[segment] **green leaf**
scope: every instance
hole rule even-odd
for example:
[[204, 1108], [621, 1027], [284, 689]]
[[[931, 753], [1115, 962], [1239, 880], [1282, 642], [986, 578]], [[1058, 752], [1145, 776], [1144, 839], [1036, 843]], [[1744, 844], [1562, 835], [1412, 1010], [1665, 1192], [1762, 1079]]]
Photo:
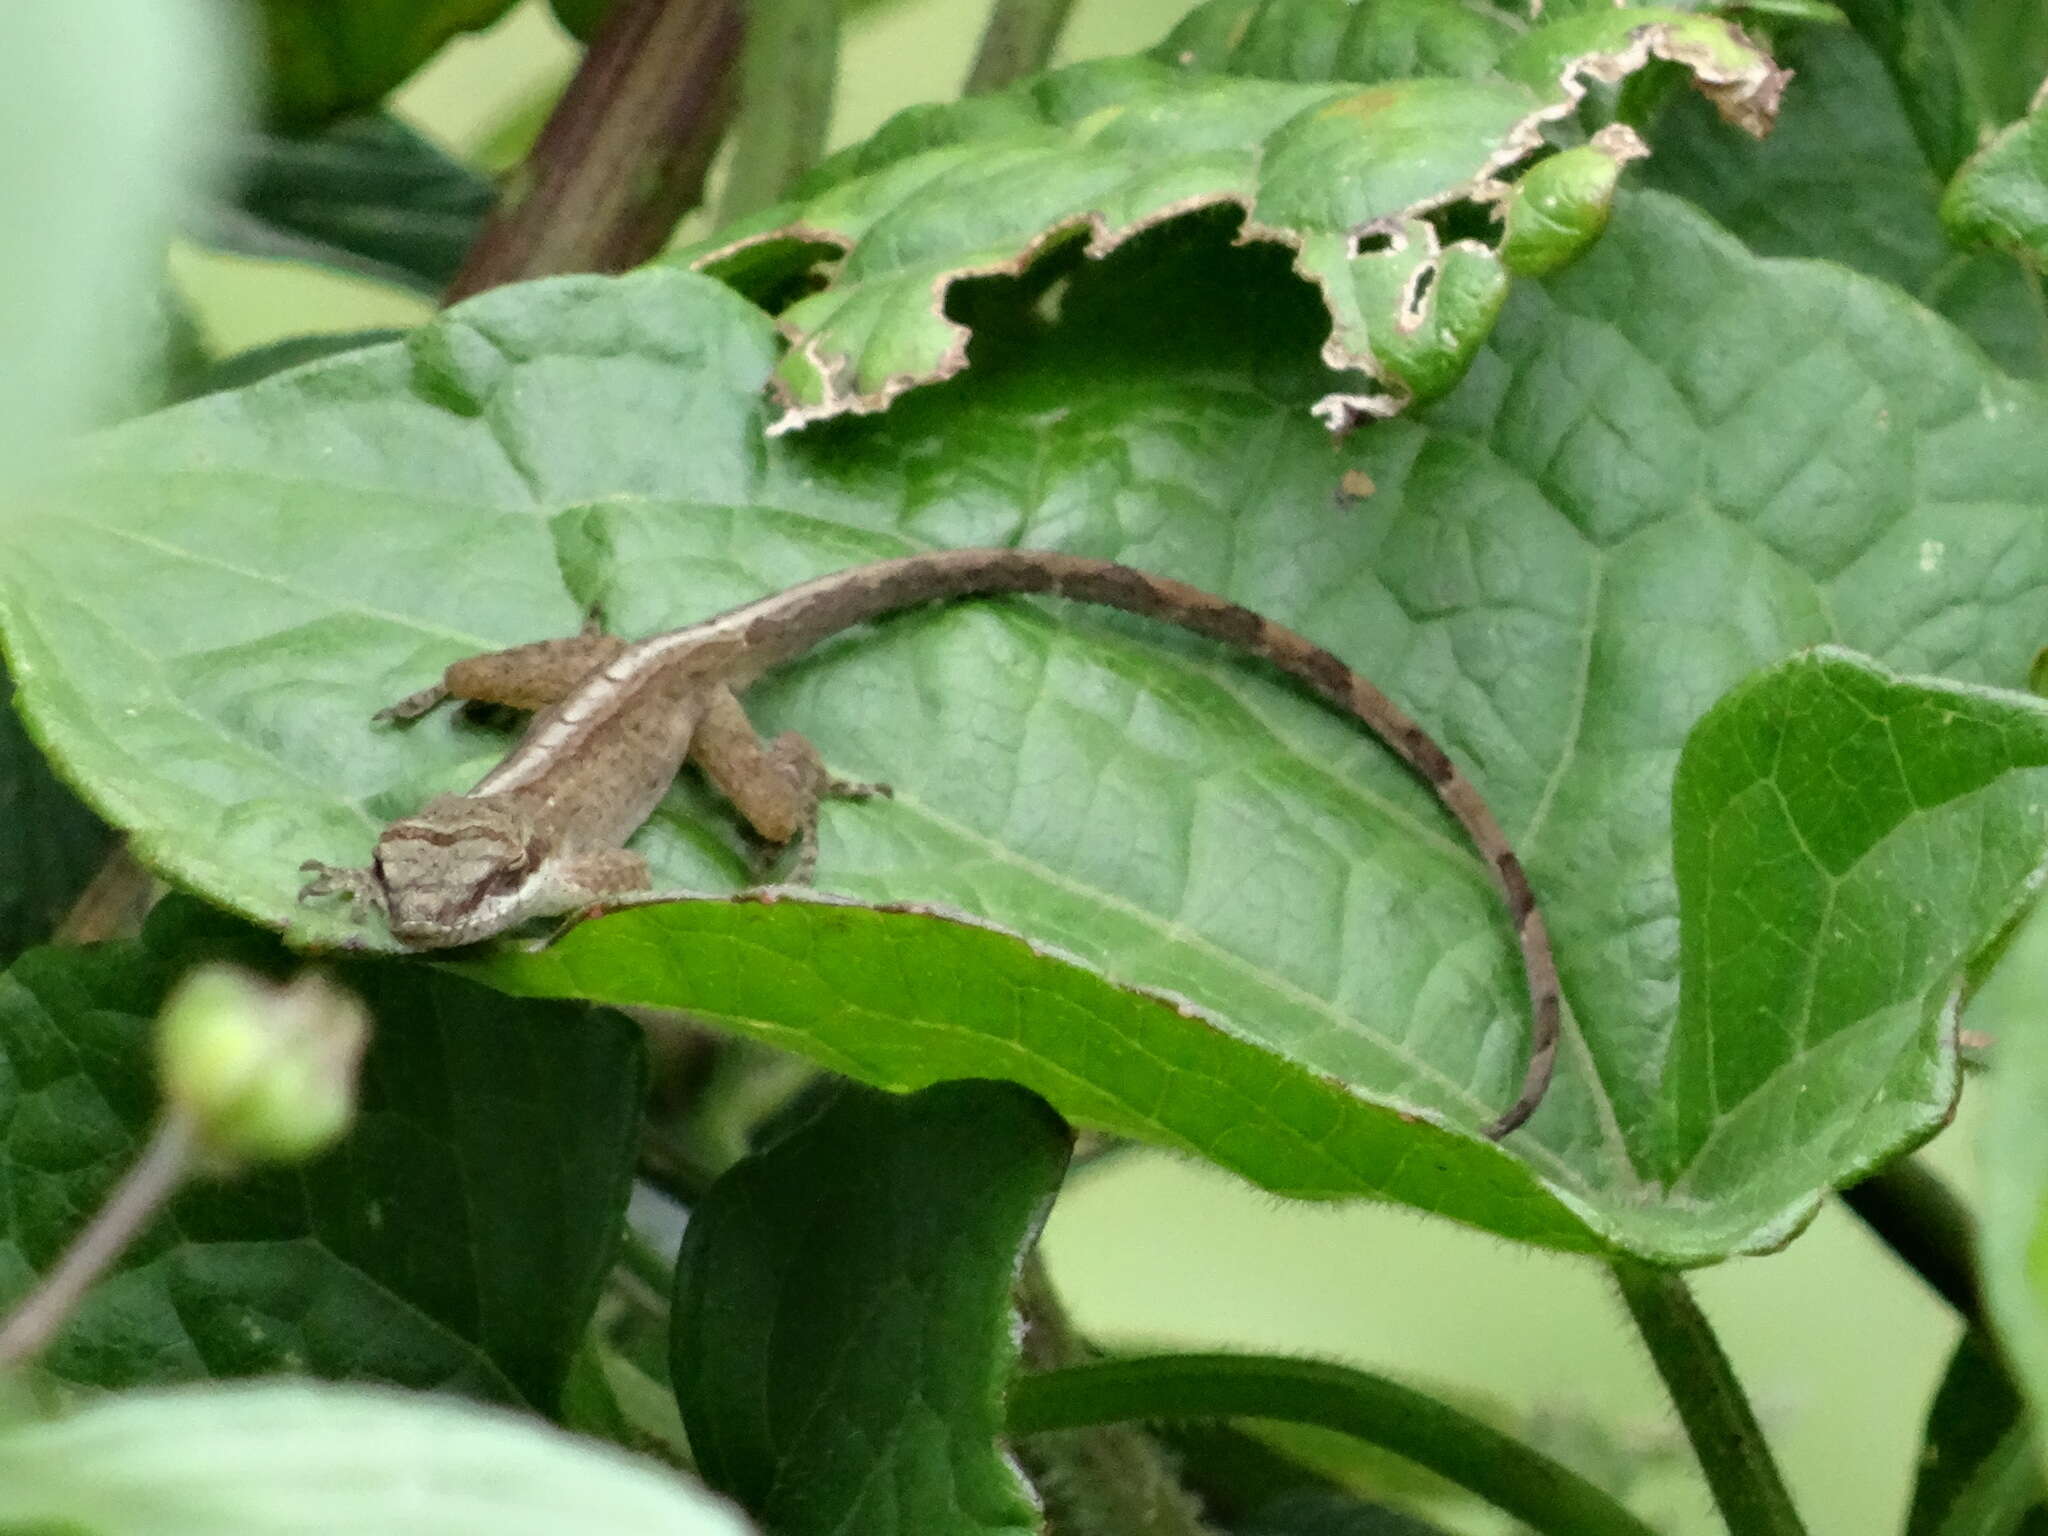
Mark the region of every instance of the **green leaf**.
[[[354, 964], [338, 972], [368, 1003], [381, 1026], [365, 1065], [360, 1123], [337, 1150], [304, 1168], [191, 1187], [88, 1300], [42, 1364], [60, 1377], [102, 1388], [285, 1370], [444, 1387], [552, 1407], [611, 1255], [629, 1182], [639, 1079], [637, 1032], [623, 1020], [573, 1007], [517, 1004], [454, 977]], [[16, 1295], [53, 1259], [146, 1137], [155, 1112], [148, 1029], [162, 995], [191, 961], [218, 950], [274, 970], [286, 960], [273, 942], [175, 904], [154, 916], [143, 943], [29, 952], [0, 980], [0, 1048], [7, 1066], [0, 1172], [8, 1186], [0, 1287]]]
[[[863, 1081], [904, 1092], [978, 1071], [997, 1073], [1052, 1098], [1076, 1119], [1210, 1158], [1291, 1196], [1327, 1197], [1367, 1193], [1424, 1205], [1449, 1204], [1509, 1237], [1563, 1247], [1586, 1246], [1582, 1232], [1534, 1189], [1522, 1167], [1448, 1131], [1357, 1112], [1351, 1091], [1231, 1032], [1178, 998], [1116, 984], [1012, 934], [963, 918], [786, 900], [757, 912], [710, 901], [618, 913], [600, 928], [579, 929], [543, 954], [505, 953], [476, 968], [495, 985], [525, 996], [588, 995], [622, 1006], [689, 992], [693, 1015], [803, 1052]], [[1231, 985], [1231, 968], [1198, 951], [1180, 957], [1183, 968], [1215, 986]], [[1455, 1197], [1438, 1186], [1449, 1168], [1461, 1177]], [[1127, 920], [1097, 909], [1098, 925]], [[1066, 919], [1083, 923], [1089, 910], [1077, 907]]]
[[1158, 62], [1197, 71], [1303, 82], [1350, 80], [1362, 83], [1415, 77], [1484, 78], [1527, 30], [1523, 22], [1506, 11], [1476, 6], [1445, 6], [1437, 0], [1387, 0], [1363, 7], [1338, 0], [1208, 0], [1191, 11], [1149, 54]]
[[[2048, 906], [2037, 905], [1970, 1006], [1970, 1026], [1991, 1032], [1999, 1043], [1989, 1086], [1989, 1103], [1979, 1143], [1983, 1193], [1980, 1263], [1988, 1309], [2006, 1361], [2038, 1424], [2048, 1409], [2048, 1033], [2039, 1023], [2048, 1013]], [[2037, 1467], [2048, 1469], [2048, 1448], [2036, 1428], [2033, 1451]]]
[[1941, 213], [1944, 224], [1958, 242], [1980, 241], [2011, 250], [2028, 258], [2036, 267], [2048, 265], [2048, 101], [2030, 114], [2009, 126], [1965, 164], [1942, 198]]
[[735, 280], [766, 271], [782, 284], [815, 266], [822, 281], [779, 315], [792, 346], [775, 373], [782, 429], [850, 413], [878, 412], [909, 388], [954, 376], [966, 365], [968, 329], [947, 313], [947, 295], [959, 278], [1024, 271], [1043, 248], [1086, 237], [1086, 255], [1097, 258], [1163, 220], [1226, 206], [1244, 210], [1247, 238], [1282, 245], [1330, 308], [1332, 327], [1321, 350], [1330, 367], [1357, 374], [1317, 405], [1334, 420], [1389, 414], [1411, 400], [1434, 398], [1454, 383], [1487, 333], [1508, 285], [1495, 255], [1475, 240], [1445, 241], [1426, 216], [1446, 203], [1509, 204], [1515, 195], [1497, 178], [1541, 147], [1541, 126], [1569, 114], [1585, 91], [1581, 73], [1638, 70], [1653, 57], [1682, 60], [1732, 113], [1755, 129], [1768, 121], [1779, 81], [1768, 59], [1725, 23], [1668, 10], [1597, 11], [1530, 29], [1499, 57], [1486, 78], [1413, 78], [1362, 89], [1196, 74], [1180, 60], [1118, 59], [1078, 65], [946, 108], [915, 108], [820, 168], [792, 202], [675, 259]]
[[1948, 178], [1994, 125], [2016, 114], [2039, 83], [2042, 67], [2048, 67], [2048, 21], [2035, 6], [2011, 6], [2003, 0], [1836, 0], [1854, 27], [1872, 44], [1897, 84], [1899, 97], [1936, 177]]
[[2036, 7], [2012, 6], [2004, 0], [1949, 0], [1966, 51], [1975, 90], [1987, 109], [1986, 123], [1995, 125], [2021, 115], [2037, 94], [2048, 71], [2048, 17]]
[[2025, 1407], [2008, 1370], [1985, 1331], [1974, 1327], [1961, 1337], [1928, 1412], [1926, 1432], [1905, 1536], [2010, 1536], [2027, 1510], [2041, 1500], [2042, 1484]]
[[199, 212], [195, 237], [224, 249], [267, 258], [304, 261], [437, 295], [448, 286], [497, 195], [488, 181], [400, 120], [382, 113], [340, 120], [311, 136], [257, 135], [244, 144], [231, 202], [219, 201]]
[[1761, 254], [1807, 256], [1837, 261], [1899, 286], [1959, 325], [2008, 370], [2036, 377], [2048, 374], [2048, 308], [2022, 270], [2002, 252], [1958, 253], [1938, 213], [1942, 182], [1913, 133], [1895, 84], [1869, 43], [1841, 29], [1812, 29], [1796, 33], [1779, 46], [1795, 77], [1772, 135], [1760, 142], [1730, 131], [1696, 100], [1677, 100], [1659, 117], [1651, 136], [1656, 152], [1639, 172], [1651, 184], [1689, 198]]
[[337, 0], [311, 7], [302, 0], [257, 0], [268, 118], [286, 132], [312, 132], [339, 118], [375, 107], [456, 34], [489, 26], [511, 8], [514, 0]]
[[605, 1531], [606, 1536], [745, 1536], [751, 1528], [734, 1511], [679, 1474], [528, 1420], [441, 1398], [300, 1383], [134, 1393], [88, 1406], [68, 1418], [0, 1432], [0, 1521], [13, 1531], [38, 1523], [92, 1536], [295, 1536], [307, 1532], [376, 1532], [380, 1536], [554, 1536], [569, 1530]]
[[1896, 84], [1902, 107], [1927, 160], [1939, 178], [1953, 173], [1988, 122], [1976, 92], [1954, 13], [1957, 8], [1947, 0], [1838, 0], [1852, 25], [1870, 43]]
[[672, 1371], [686, 1429], [702, 1475], [778, 1534], [916, 1532], [920, 1536], [1038, 1531], [1037, 1504], [999, 1443], [1004, 1392], [1017, 1357], [1010, 1287], [1063, 1175], [1071, 1145], [1068, 1130], [1038, 1098], [1009, 1084], [955, 1081], [900, 1099], [849, 1086], [785, 1140], [735, 1166], [691, 1215], [677, 1269]]
[[[683, 1008], [891, 1088], [962, 1075], [1015, 1077], [1076, 1119], [1183, 1148], [1290, 1195], [1391, 1197], [1531, 1242], [1693, 1261], [1784, 1241], [1828, 1188], [1932, 1131], [1945, 1054], [1912, 1023], [1866, 1071], [1916, 1094], [1872, 1107], [1834, 1073], [1729, 1161], [1686, 1165], [1714, 1136], [1695, 1102], [1698, 1004], [1680, 1027], [1680, 903], [1671, 854], [1671, 780], [1687, 731], [1722, 692], [1802, 647], [1835, 641], [1903, 670], [2017, 685], [2048, 627], [2048, 402], [1896, 293], [1832, 266], [1760, 261], [1668, 198], [1622, 198], [1607, 237], [1561, 276], [1521, 285], [1465, 385], [1424, 417], [1363, 428], [1336, 450], [1308, 417], [1324, 315], [1280, 255], [1181, 224], [1072, 274], [1057, 328], [995, 327], [986, 366], [873, 422], [762, 441], [770, 324], [724, 289], [674, 270], [528, 284], [460, 307], [399, 345], [356, 353], [108, 432], [49, 505], [62, 536], [10, 541], [0, 556], [8, 639], [31, 726], [154, 865], [306, 943], [388, 942], [294, 896], [303, 858], [361, 864], [381, 824], [486, 772], [506, 738], [451, 713], [396, 731], [368, 718], [466, 652], [573, 631], [593, 600], [622, 633], [645, 634], [877, 556], [976, 543], [1060, 547], [1174, 574], [1292, 624], [1365, 670], [1438, 735], [1502, 816], [1556, 933], [1571, 1014], [1557, 1084], [1540, 1117], [1497, 1149], [1471, 1135], [1512, 1098], [1528, 1023], [1510, 929], [1481, 868], [1426, 791], [1360, 732], [1238, 659], [1119, 618], [1047, 603], [983, 603], [899, 617], [764, 680], [750, 698], [766, 729], [802, 728], [841, 774], [895, 783], [896, 801], [827, 806], [819, 887], [869, 902], [932, 902], [993, 926], [802, 904], [649, 908], [584, 927], [545, 955], [492, 951], [478, 973], [511, 989]], [[660, 888], [729, 891], [750, 876], [731, 818], [687, 782], [637, 840]], [[1928, 987], [1958, 924], [1946, 916], [1868, 969]], [[1764, 1037], [1744, 1061], [1783, 1054], [1793, 1015], [1712, 1024]]]
[[[1937, 1125], [1958, 1091], [1949, 1006], [1965, 960], [2008, 919], [2048, 845], [2040, 776], [2013, 771], [2048, 765], [2048, 707], [2031, 696], [1897, 678], [1855, 656], [1825, 647], [1789, 661], [1735, 690], [1712, 709], [1689, 736], [1674, 787], [1674, 848], [1681, 903], [1682, 1011], [1669, 1065], [1674, 1115], [1661, 1156], [1646, 1160], [1678, 1196], [1736, 1181], [1779, 1180], [1789, 1189], [1863, 1168], [1838, 1163], [1843, 1148], [1888, 1149]], [[1782, 1124], [1825, 1114], [1825, 1129], [1804, 1150], [1820, 1167], [1771, 1166], [1756, 1155], [1763, 1146], [1783, 1154]]]

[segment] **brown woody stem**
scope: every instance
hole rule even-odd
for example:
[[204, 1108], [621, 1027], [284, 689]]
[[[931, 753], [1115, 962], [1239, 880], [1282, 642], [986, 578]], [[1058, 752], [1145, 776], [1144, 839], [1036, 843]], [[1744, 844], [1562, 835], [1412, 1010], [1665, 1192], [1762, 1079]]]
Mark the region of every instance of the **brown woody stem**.
[[449, 304], [507, 282], [560, 273], [626, 271], [658, 253], [683, 214], [702, 200], [705, 177], [733, 110], [744, 29], [740, 0], [616, 0], [526, 161], [515, 172], [445, 297]]
[[964, 93], [970, 96], [995, 91], [1046, 68], [1071, 10], [1074, 0], [995, 0]]

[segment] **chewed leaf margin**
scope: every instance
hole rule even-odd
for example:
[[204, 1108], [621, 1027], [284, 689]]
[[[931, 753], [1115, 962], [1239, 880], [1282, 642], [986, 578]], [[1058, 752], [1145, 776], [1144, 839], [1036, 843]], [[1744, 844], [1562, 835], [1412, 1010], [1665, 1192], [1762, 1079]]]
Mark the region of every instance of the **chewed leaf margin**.
[[[771, 435], [842, 415], [879, 413], [908, 390], [955, 376], [967, 367], [970, 328], [945, 313], [952, 287], [964, 279], [1019, 276], [1050, 249], [1077, 242], [1096, 261], [1159, 224], [1223, 206], [1243, 212], [1242, 240], [1284, 244], [1333, 318], [1322, 361], [1362, 382], [1327, 394], [1313, 409], [1335, 431], [1443, 394], [1457, 382], [1492, 326], [1509, 287], [1508, 271], [1487, 241], [1443, 238], [1430, 217], [1455, 207], [1481, 207], [1503, 224], [1522, 194], [1514, 176], [1545, 149], [1545, 127], [1575, 112], [1591, 84], [1617, 82], [1661, 59], [1682, 66], [1730, 122], [1757, 136], [1768, 131], [1789, 75], [1736, 27], [1715, 18], [1647, 8], [1577, 15], [1533, 32], [1505, 51], [1491, 80], [1426, 78], [1366, 85], [1295, 84], [1211, 75], [1147, 58], [1095, 61], [1051, 73], [998, 96], [901, 114], [869, 141], [820, 168], [805, 196], [673, 258], [765, 299], [811, 286], [777, 320], [790, 349], [770, 382], [781, 410]], [[1648, 152], [1634, 132], [1617, 123], [1585, 146], [1622, 166]], [[1571, 239], [1581, 251], [1604, 227], [1607, 197], [1581, 213]]]

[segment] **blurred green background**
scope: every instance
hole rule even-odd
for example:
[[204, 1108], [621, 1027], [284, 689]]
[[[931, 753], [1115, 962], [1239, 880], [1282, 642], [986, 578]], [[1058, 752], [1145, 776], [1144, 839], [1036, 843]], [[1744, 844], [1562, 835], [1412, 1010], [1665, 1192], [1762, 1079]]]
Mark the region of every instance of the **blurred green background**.
[[[1665, 1395], [1598, 1266], [1529, 1251], [1400, 1209], [1285, 1204], [1205, 1167], [1138, 1152], [1079, 1175], [1055, 1211], [1046, 1240], [1051, 1267], [1083, 1327], [1105, 1340], [1252, 1347], [1337, 1358], [1401, 1376], [1497, 1416], [1618, 1490], [1660, 1529], [1682, 1536], [1720, 1531]], [[1854, 1536], [1899, 1529], [1926, 1405], [1959, 1331], [1950, 1313], [1836, 1205], [1783, 1253], [1698, 1273], [1697, 1290], [1746, 1384], [1815, 1536]], [[475, 155], [534, 122], [571, 67], [575, 52], [541, 5], [527, 4], [491, 31], [460, 40], [397, 96], [398, 111], [455, 151]], [[174, 269], [216, 354], [303, 332], [415, 323], [427, 308], [408, 294], [311, 270], [180, 249]], [[953, 0], [903, 0], [866, 7], [849, 25], [835, 142], [859, 139], [901, 106], [958, 92], [986, 8]], [[1131, 51], [1153, 43], [1186, 7], [1185, 0], [1081, 0], [1067, 34], [1065, 58]], [[1969, 1098], [1959, 1123], [1925, 1154], [1966, 1193], [1973, 1190]], [[1484, 1511], [1463, 1505], [1446, 1516], [1472, 1532], [1507, 1530]]]

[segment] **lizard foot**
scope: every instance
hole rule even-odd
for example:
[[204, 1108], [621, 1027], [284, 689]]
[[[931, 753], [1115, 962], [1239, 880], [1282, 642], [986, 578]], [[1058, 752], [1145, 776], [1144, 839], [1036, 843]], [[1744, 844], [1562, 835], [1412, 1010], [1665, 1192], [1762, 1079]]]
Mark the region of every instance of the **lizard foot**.
[[307, 860], [300, 867], [300, 872], [314, 876], [301, 886], [296, 899], [302, 904], [328, 897], [340, 897], [351, 901], [358, 920], [365, 918], [371, 909], [382, 910], [384, 892], [371, 869], [334, 866], [315, 860]]
[[828, 776], [820, 786], [818, 793], [823, 797], [863, 800], [871, 798], [893, 798], [893, 787], [890, 783], [846, 780]]
[[397, 723], [419, 718], [430, 712], [449, 697], [448, 689], [441, 683], [437, 683], [404, 698], [376, 712], [372, 717], [373, 721], [381, 723]]
[[[748, 890], [771, 886], [809, 884], [817, 860], [818, 842], [814, 820], [786, 843], [756, 842], [747, 861], [754, 883]], [[786, 873], [777, 874], [785, 860], [790, 860]]]

